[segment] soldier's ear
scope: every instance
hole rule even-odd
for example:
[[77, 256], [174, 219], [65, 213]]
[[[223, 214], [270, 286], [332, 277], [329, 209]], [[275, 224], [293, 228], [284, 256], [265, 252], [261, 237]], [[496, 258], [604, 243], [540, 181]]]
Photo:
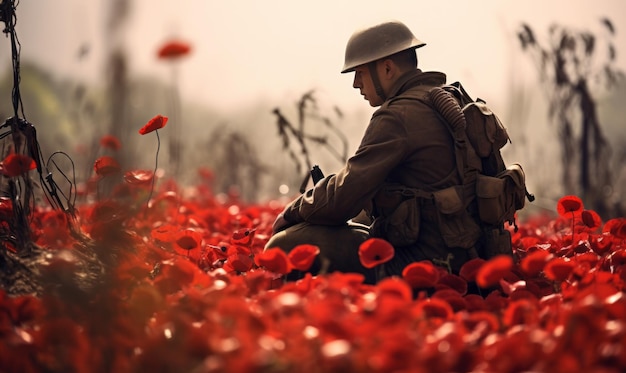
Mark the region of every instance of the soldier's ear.
[[391, 59], [386, 59], [384, 60], [383, 61], [383, 69], [385, 76], [385, 77], [389, 78], [393, 76], [393, 75], [398, 69], [397, 67]]

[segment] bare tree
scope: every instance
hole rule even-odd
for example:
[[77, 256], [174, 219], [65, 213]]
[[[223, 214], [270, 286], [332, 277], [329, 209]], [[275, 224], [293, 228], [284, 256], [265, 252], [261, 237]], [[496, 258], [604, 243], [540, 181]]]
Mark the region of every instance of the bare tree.
[[[607, 191], [612, 190], [611, 148], [603, 133], [597, 112], [597, 105], [593, 95], [591, 85], [597, 82], [610, 89], [616, 86], [618, 82], [624, 79], [624, 73], [615, 67], [616, 49], [612, 41], [615, 34], [615, 28], [609, 19], [605, 18], [600, 21], [606, 31], [604, 40], [599, 35], [586, 30], [576, 30], [555, 24], [550, 27], [548, 40], [545, 44], [540, 42], [532, 28], [527, 24], [522, 24], [518, 36], [522, 50], [534, 58], [549, 100], [549, 116], [557, 125], [557, 129], [561, 143], [562, 179], [564, 188], [571, 193], [580, 194], [585, 203], [602, 215], [613, 215], [612, 208], [607, 203], [608, 198]], [[605, 49], [600, 47], [602, 41], [606, 42]], [[580, 124], [579, 129], [574, 125], [577, 120]]]
[[[282, 141], [282, 149], [289, 154], [290, 158], [294, 161], [297, 174], [303, 173], [302, 167], [306, 167], [306, 175], [299, 190], [303, 192], [309, 180], [309, 171], [312, 167], [311, 154], [309, 147], [310, 143], [323, 147], [337, 160], [342, 163], [346, 162], [348, 155], [348, 141], [344, 133], [340, 131], [330, 116], [323, 115], [317, 104], [313, 89], [302, 95], [296, 104], [297, 114], [297, 121], [295, 125], [285, 117], [279, 108], [274, 108], [273, 113], [277, 118], [278, 134]], [[337, 138], [340, 143], [341, 149], [337, 149], [330, 140], [330, 137], [325, 132], [320, 135], [315, 135], [309, 130], [310, 124], [315, 122], [322, 123], [325, 129], [328, 129]], [[341, 119], [343, 115], [339, 108], [334, 107], [334, 113], [337, 118]], [[291, 141], [292, 137], [295, 142], [295, 146]]]

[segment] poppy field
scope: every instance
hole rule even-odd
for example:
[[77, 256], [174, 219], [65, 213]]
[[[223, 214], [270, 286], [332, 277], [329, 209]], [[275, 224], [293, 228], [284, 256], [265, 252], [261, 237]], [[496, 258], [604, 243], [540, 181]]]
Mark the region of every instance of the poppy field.
[[[38, 258], [28, 267], [40, 287], [36, 293], [13, 294], [0, 289], [0, 372], [482, 372], [622, 372], [626, 370], [626, 217], [603, 221], [576, 196], [563, 196], [555, 207], [557, 214], [530, 216], [511, 229], [515, 255], [468, 261], [456, 275], [426, 261], [409, 264], [399, 277], [388, 277], [375, 284], [366, 284], [362, 275], [351, 273], [304, 274], [320, 251], [313, 245], [301, 245], [287, 255], [279, 249], [262, 250], [270, 237], [272, 223], [284, 205], [279, 200], [253, 204], [241, 202], [236, 193], [214, 193], [212, 171], [199, 168], [196, 185], [182, 186], [152, 170], [123, 170], [114, 156], [103, 156], [94, 162], [94, 176], [79, 190], [82, 200], [72, 214], [45, 207], [36, 208], [29, 222]], [[359, 251], [363, 265], [375, 269], [394, 256], [394, 248], [382, 239], [369, 239]], [[33, 170], [31, 159], [13, 157], [2, 162], [4, 177], [13, 177]], [[168, 120], [158, 115], [140, 129], [140, 135], [157, 132]], [[0, 218], [3, 225], [12, 215], [11, 200], [1, 199]], [[114, 137], [104, 136], [100, 145], [115, 151], [121, 145]], [[114, 188], [105, 198], [98, 189], [103, 180], [113, 181]], [[293, 271], [303, 272], [300, 280], [288, 282], [283, 278]], [[3, 250], [15, 253], [19, 250], [5, 243]]]

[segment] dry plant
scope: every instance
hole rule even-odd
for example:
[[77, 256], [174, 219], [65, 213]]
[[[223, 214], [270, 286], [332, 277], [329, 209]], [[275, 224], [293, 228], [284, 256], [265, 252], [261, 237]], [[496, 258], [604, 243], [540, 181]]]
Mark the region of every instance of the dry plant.
[[[598, 35], [586, 30], [573, 30], [561, 25], [555, 24], [550, 27], [548, 40], [545, 44], [540, 42], [532, 28], [527, 24], [522, 24], [518, 36], [522, 50], [534, 58], [549, 100], [549, 116], [557, 125], [557, 129], [561, 142], [562, 182], [567, 193], [580, 194], [587, 205], [602, 215], [613, 216], [613, 207], [606, 204], [609, 197], [606, 191], [612, 189], [611, 148], [603, 132], [597, 113], [597, 106], [591, 87], [594, 82], [602, 82], [607, 89], [615, 87], [620, 81], [624, 81], [624, 73], [614, 66], [616, 59], [616, 48], [612, 41], [616, 30], [609, 18], [604, 18], [601, 22], [608, 34], [605, 52], [600, 49], [602, 38]], [[579, 121], [579, 129], [575, 125], [575, 121]], [[577, 176], [578, 182], [574, 181]]]
[[[330, 117], [322, 114], [317, 101], [314, 95], [314, 90], [310, 90], [304, 94], [296, 103], [297, 115], [297, 121], [295, 125], [283, 115], [283, 112], [277, 107], [273, 111], [277, 118], [278, 134], [282, 141], [282, 148], [289, 156], [293, 160], [296, 169], [296, 173], [300, 174], [304, 173], [303, 168], [306, 167], [306, 173], [300, 191], [303, 192], [310, 176], [309, 172], [313, 166], [311, 151], [308, 144], [313, 144], [324, 148], [336, 159], [341, 163], [345, 163], [347, 159], [348, 143], [346, 136], [341, 132]], [[341, 149], [337, 149], [331, 142], [329, 136], [325, 133], [321, 135], [313, 135], [309, 129], [313, 123], [320, 123], [340, 140]], [[336, 107], [334, 107], [335, 116], [340, 120], [343, 116], [342, 112]]]

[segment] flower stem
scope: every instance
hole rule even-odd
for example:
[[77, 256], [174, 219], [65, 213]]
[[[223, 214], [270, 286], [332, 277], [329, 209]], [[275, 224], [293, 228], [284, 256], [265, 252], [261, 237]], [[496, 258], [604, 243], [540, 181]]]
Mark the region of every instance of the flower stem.
[[155, 165], [153, 173], [151, 186], [149, 195], [148, 196], [146, 203], [146, 207], [149, 208], [150, 206], [150, 202], [153, 192], [155, 184], [156, 174], [158, 167], [158, 159], [160, 148], [160, 139], [158, 129], [154, 131], [157, 137], [157, 147], [155, 159]]

